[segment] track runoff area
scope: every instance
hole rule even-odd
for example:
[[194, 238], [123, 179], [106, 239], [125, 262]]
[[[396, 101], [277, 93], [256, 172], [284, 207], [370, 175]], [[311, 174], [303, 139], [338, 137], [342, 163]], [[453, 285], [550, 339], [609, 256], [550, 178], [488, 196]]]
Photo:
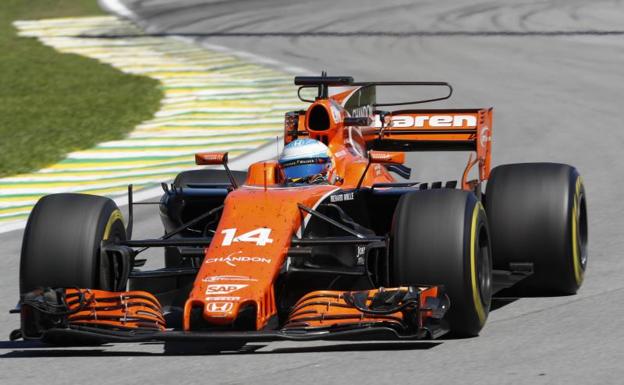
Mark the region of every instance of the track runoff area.
[[153, 118], [140, 124], [124, 139], [101, 143], [93, 148], [68, 154], [63, 161], [32, 173], [8, 177], [0, 179], [0, 232], [22, 228], [34, 204], [43, 195], [61, 192], [78, 192], [109, 196], [123, 202], [129, 184], [133, 184], [135, 191], [145, 197], [158, 195], [158, 183], [171, 180], [181, 171], [195, 167], [193, 155], [197, 152], [214, 151], [227, 151], [234, 162], [242, 155], [253, 153], [263, 146], [275, 142], [283, 131], [284, 112], [301, 107], [291, 76], [277, 70], [243, 60], [226, 52], [208, 50], [187, 39], [145, 36], [134, 24], [113, 16], [103, 16], [14, 22], [21, 36], [35, 38], [63, 53], [72, 53], [95, 59], [128, 73], [152, 77], [160, 81], [164, 95], [160, 109]]

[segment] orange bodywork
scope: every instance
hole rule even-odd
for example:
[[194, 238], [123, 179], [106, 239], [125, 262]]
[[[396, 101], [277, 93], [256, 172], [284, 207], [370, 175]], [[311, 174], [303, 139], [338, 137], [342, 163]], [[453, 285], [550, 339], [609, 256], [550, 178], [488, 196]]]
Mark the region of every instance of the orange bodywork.
[[[274, 283], [285, 261], [293, 236], [300, 236], [310, 214], [302, 214], [298, 204], [314, 209], [324, 198], [341, 189], [355, 189], [360, 181], [363, 187], [396, 181], [382, 163], [403, 163], [404, 153], [378, 152], [369, 157], [367, 148], [369, 143], [375, 140], [385, 141], [398, 140], [414, 143], [457, 143], [476, 153], [476, 160], [468, 166], [479, 165], [479, 180], [486, 180], [489, 174], [492, 109], [449, 111], [400, 111], [387, 118], [388, 124], [382, 128], [379, 120], [370, 127], [345, 126], [344, 119], [350, 115], [342, 106], [350, 93], [346, 92], [327, 99], [321, 99], [311, 104], [306, 112], [296, 117], [287, 114], [285, 142], [292, 140], [295, 135], [305, 135], [323, 142], [329, 147], [333, 164], [330, 178], [331, 184], [290, 187], [285, 186], [278, 163], [274, 161], [257, 162], [249, 167], [246, 183], [227, 195], [220, 221], [210, 245], [205, 251], [205, 257], [184, 308], [183, 319], [183, 330], [193, 330], [192, 315], [199, 313], [205, 322], [211, 325], [231, 325], [244, 307], [252, 306], [256, 312], [256, 330], [262, 330], [277, 312]], [[311, 306], [315, 313], [323, 314], [322, 320], [312, 322], [312, 326], [326, 325], [325, 319], [334, 312], [344, 312], [344, 307], [331, 305], [333, 300], [329, 300], [328, 304]], [[311, 123], [312, 115], [325, 112], [328, 124], [322, 127]], [[305, 297], [291, 315], [293, 321], [300, 318], [302, 309], [308, 306]], [[227, 158], [222, 155], [202, 154], [199, 159], [206, 162]], [[348, 311], [352, 316], [363, 317], [355, 308]], [[462, 186], [470, 189], [465, 171]], [[349, 315], [344, 322], [353, 322]], [[389, 321], [397, 315], [383, 318]], [[334, 301], [341, 302], [340, 295]]]
[[227, 153], [196, 153], [195, 156], [195, 163], [198, 165], [219, 165], [227, 162]]
[[82, 289], [65, 289], [65, 296], [66, 303], [69, 311], [68, 322], [73, 325], [82, 325], [121, 330], [139, 329], [161, 331], [165, 329], [165, 321], [160, 303], [152, 294], [141, 291], [111, 292], [102, 290]]
[[[347, 298], [353, 293], [336, 291], [315, 291], [304, 296], [296, 303], [289, 315], [288, 323], [285, 325], [285, 329], [302, 329], [311, 331], [317, 329], [322, 329], [340, 327], [359, 327], [374, 324], [391, 324], [400, 329], [406, 327], [404, 311], [397, 311], [380, 314], [366, 313], [355, 307]], [[427, 299], [438, 297], [438, 287], [419, 287], [419, 299], [418, 308], [422, 309], [417, 316], [418, 327], [422, 327], [425, 318], [433, 316], [431, 310], [427, 310]], [[404, 291], [408, 289], [404, 287], [393, 289], [374, 289], [367, 292], [366, 306], [371, 307], [373, 299], [376, 295], [384, 291]]]

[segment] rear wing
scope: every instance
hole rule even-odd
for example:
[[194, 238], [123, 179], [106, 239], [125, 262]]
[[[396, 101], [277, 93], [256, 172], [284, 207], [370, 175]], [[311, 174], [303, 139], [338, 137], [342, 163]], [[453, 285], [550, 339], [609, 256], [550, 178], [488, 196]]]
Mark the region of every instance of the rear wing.
[[395, 150], [406, 151], [479, 151], [489, 150], [492, 120], [492, 108], [484, 109], [427, 110], [400, 110], [391, 112], [385, 116], [385, 121], [382, 126], [380, 113], [375, 113], [374, 129], [367, 132], [365, 137], [374, 149], [389, 151]]
[[398, 110], [386, 114], [375, 113], [375, 122], [374, 127], [362, 130], [365, 141], [370, 149], [386, 151], [474, 151], [476, 155], [475, 163], [479, 162], [480, 177], [483, 181], [489, 177], [492, 127], [492, 108], [485, 109], [421, 110]]

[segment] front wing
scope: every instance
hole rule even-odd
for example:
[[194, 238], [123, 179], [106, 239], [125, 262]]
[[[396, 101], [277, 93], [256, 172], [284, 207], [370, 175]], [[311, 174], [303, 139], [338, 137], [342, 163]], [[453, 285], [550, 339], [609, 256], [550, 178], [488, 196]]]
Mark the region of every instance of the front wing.
[[307, 294], [296, 303], [283, 326], [278, 330], [237, 331], [221, 327], [204, 331], [185, 331], [166, 329], [166, 316], [156, 298], [145, 292], [112, 292], [83, 289], [73, 289], [41, 290], [28, 296], [21, 306], [22, 326], [18, 335], [29, 340], [40, 340], [47, 343], [65, 345], [101, 344], [115, 342], [136, 342], [159, 341], [178, 343], [195, 342], [210, 344], [261, 342], [281, 340], [305, 341], [316, 340], [371, 340], [434, 339], [448, 332], [442, 319], [449, 307], [449, 301], [442, 288], [435, 286], [410, 287], [341, 292], [337, 291], [318, 291]]

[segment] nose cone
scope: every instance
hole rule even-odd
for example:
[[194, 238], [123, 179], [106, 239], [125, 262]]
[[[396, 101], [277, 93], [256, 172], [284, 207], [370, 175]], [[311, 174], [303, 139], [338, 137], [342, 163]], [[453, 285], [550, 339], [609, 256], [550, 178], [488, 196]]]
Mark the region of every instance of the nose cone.
[[184, 311], [184, 330], [204, 329], [211, 326], [239, 324], [241, 317], [253, 317], [253, 329], [259, 329], [265, 326], [271, 316], [277, 313], [275, 302], [273, 285], [286, 258], [292, 237], [300, 228], [302, 215], [298, 207], [299, 202], [312, 208], [327, 195], [337, 189], [333, 186], [321, 185], [314, 185], [292, 188], [256, 188], [249, 186], [243, 186], [228, 195], [220, 222], [198, 274]]

